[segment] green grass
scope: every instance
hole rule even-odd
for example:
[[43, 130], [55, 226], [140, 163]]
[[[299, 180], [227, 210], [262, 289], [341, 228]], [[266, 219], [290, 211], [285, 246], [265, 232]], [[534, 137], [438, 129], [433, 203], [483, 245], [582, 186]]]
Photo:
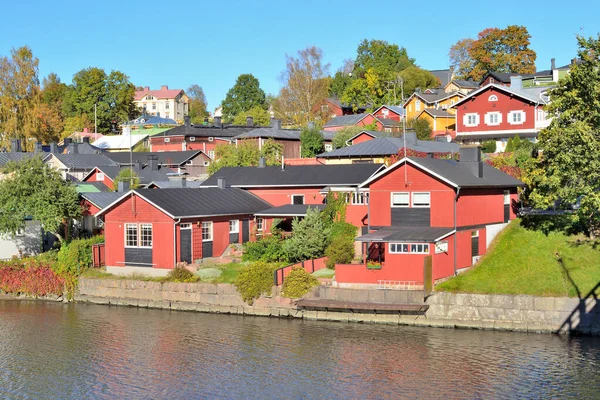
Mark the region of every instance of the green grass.
[[580, 236], [567, 236], [561, 233], [554, 232], [547, 235], [539, 231], [527, 230], [520, 225], [520, 220], [515, 220], [493, 241], [486, 255], [475, 268], [436, 286], [436, 290], [455, 292], [501, 294], [522, 294], [540, 296], [567, 296], [571, 297], [586, 296], [600, 281], [600, 249], [596, 249], [594, 245]]

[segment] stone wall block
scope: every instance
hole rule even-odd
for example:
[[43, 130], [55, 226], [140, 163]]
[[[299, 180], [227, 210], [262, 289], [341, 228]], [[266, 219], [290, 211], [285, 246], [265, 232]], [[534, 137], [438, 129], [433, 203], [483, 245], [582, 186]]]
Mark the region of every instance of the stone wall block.
[[218, 299], [220, 297], [216, 294], [206, 294], [200, 293], [198, 297], [198, 301], [203, 304], [207, 304], [212, 305], [218, 304]]
[[505, 309], [512, 309], [516, 308], [515, 305], [515, 296], [495, 295], [490, 297], [490, 306], [493, 307]]
[[[554, 298], [554, 306], [553, 310], [558, 311], [572, 312], [580, 307], [580, 299], [576, 298], [569, 298], [562, 297], [558, 298]], [[595, 299], [587, 299], [591, 304], [591, 300]]]
[[523, 310], [529, 310], [533, 309], [534, 305], [534, 297], [532, 296], [522, 295], [518, 295], [513, 297], [513, 304], [515, 308]]
[[368, 291], [369, 295], [369, 302], [374, 303], [385, 303], [385, 291], [383, 290], [370, 290]]
[[217, 292], [218, 294], [227, 295], [231, 295], [238, 294], [237, 290], [235, 286], [231, 284], [217, 284]]
[[232, 306], [242, 306], [246, 303], [244, 303], [239, 295], [219, 295], [217, 300], [221, 305]]
[[459, 320], [469, 319], [476, 320], [481, 318], [479, 312], [480, 308], [471, 306], [444, 306], [447, 307], [446, 312], [444, 318], [448, 319]]
[[534, 305], [533, 309], [535, 310], [542, 311], [554, 311], [555, 309], [555, 298], [551, 297], [534, 297]]

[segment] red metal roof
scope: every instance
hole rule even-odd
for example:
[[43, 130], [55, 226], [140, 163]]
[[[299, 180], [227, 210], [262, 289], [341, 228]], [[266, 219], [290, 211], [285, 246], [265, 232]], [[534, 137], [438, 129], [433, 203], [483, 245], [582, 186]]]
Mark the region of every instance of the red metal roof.
[[141, 100], [145, 95], [149, 94], [158, 99], [169, 99], [174, 98], [178, 95], [184, 90], [181, 89], [161, 89], [157, 90], [146, 90], [136, 91], [134, 96], [134, 100]]

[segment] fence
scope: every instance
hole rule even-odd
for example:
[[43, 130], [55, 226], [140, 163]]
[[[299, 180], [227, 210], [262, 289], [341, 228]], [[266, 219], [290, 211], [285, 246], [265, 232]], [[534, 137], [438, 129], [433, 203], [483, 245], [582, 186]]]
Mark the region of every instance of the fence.
[[92, 245], [92, 253], [93, 267], [97, 268], [105, 266], [105, 243], [98, 243], [100, 244], [96, 244]]
[[321, 257], [321, 258], [303, 261], [298, 263], [285, 266], [278, 269], [274, 271], [274, 285], [277, 286], [282, 285], [286, 276], [290, 273], [293, 268], [297, 268], [302, 267], [306, 272], [311, 273], [326, 268], [325, 262], [327, 257]]

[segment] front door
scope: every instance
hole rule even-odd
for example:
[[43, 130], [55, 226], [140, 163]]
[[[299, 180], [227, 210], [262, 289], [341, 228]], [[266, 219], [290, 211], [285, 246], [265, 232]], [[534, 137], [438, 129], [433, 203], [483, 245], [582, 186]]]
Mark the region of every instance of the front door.
[[191, 265], [192, 261], [192, 235], [191, 224], [181, 224], [180, 229], [180, 262], [186, 262]]
[[243, 221], [242, 219], [242, 243], [245, 243], [249, 241], [249, 221], [248, 219], [244, 219]]

